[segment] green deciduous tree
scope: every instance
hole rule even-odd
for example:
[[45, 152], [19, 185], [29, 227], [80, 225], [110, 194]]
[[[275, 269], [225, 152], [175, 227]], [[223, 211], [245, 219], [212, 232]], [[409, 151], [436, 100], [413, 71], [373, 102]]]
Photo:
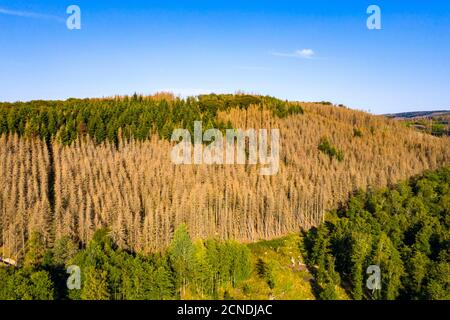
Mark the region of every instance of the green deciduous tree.
[[99, 270], [92, 267], [84, 271], [85, 273], [85, 278], [81, 294], [81, 298], [84, 300], [109, 300], [111, 296], [108, 286], [108, 275], [106, 271]]
[[180, 289], [180, 294], [182, 298], [185, 293], [187, 285], [191, 276], [191, 272], [194, 266], [194, 254], [195, 250], [187, 229], [186, 225], [182, 224], [176, 229], [173, 239], [168, 251], [170, 262], [173, 268], [176, 273], [177, 279], [177, 284]]

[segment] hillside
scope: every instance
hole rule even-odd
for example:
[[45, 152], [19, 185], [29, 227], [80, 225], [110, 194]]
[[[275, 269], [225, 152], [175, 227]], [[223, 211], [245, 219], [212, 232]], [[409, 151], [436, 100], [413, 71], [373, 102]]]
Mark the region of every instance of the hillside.
[[[84, 300], [209, 299], [281, 300], [342, 299], [449, 299], [450, 279], [449, 249], [450, 239], [449, 203], [450, 197], [450, 167], [445, 167], [433, 172], [426, 172], [389, 188], [372, 189], [366, 192], [358, 192], [339, 208], [330, 211], [325, 222], [316, 228], [273, 240], [244, 244], [233, 241], [220, 241], [216, 239], [192, 240], [187, 227], [182, 224], [176, 230], [166, 250], [144, 255], [123, 250], [114, 242], [109, 231], [104, 229], [97, 230], [87, 245], [81, 249], [68, 236], [58, 240], [52, 249], [45, 249], [42, 236], [35, 232], [27, 242], [25, 257], [20, 268], [0, 266], [0, 299], [80, 299]], [[80, 268], [80, 287], [68, 290], [66, 268], [74, 265]], [[371, 290], [365, 286], [370, 277], [369, 266], [378, 266], [380, 270], [379, 284]]]
[[437, 136], [450, 136], [450, 111], [446, 110], [439, 111], [430, 111], [408, 112], [393, 114], [389, 114], [385, 116], [400, 121], [408, 127], [414, 128], [418, 131], [431, 134]]
[[[415, 300], [419, 299], [434, 300], [450, 300], [450, 222], [449, 218], [450, 200], [450, 167], [445, 167], [433, 172], [428, 172], [392, 187], [357, 193], [342, 207], [328, 215], [326, 223], [309, 231], [304, 242], [308, 250], [308, 263], [317, 266], [317, 278], [319, 287], [319, 296], [328, 299], [336, 296], [335, 289], [337, 285], [345, 285], [350, 296], [355, 299], [378, 299], [387, 300], [398, 299]], [[369, 290], [366, 283], [369, 266], [379, 267], [379, 283]]]
[[[274, 98], [244, 95], [212, 95], [182, 100], [165, 95], [156, 97], [120, 97], [105, 99], [54, 101], [37, 101], [26, 103], [0, 104], [0, 186], [2, 190], [0, 201], [0, 256], [23, 260], [25, 243], [34, 230], [42, 234], [44, 245], [49, 248], [67, 235], [77, 243], [85, 245], [91, 240], [96, 230], [107, 226], [111, 229], [113, 238], [120, 248], [143, 253], [155, 252], [167, 247], [177, 226], [185, 223], [194, 239], [218, 238], [250, 242], [262, 239], [272, 239], [315, 226], [323, 222], [325, 211], [345, 202], [356, 189], [386, 186], [428, 169], [435, 169], [450, 162], [449, 138], [439, 138], [417, 132], [386, 118], [330, 105], [281, 101]], [[175, 165], [170, 160], [170, 153], [174, 144], [167, 140], [174, 128], [193, 128], [193, 120], [202, 120], [206, 127], [227, 128], [279, 128], [281, 144], [279, 174], [268, 176], [259, 175], [258, 165]]]
[[450, 114], [450, 110], [437, 110], [433, 111], [419, 111], [405, 112], [390, 114], [389, 114], [384, 115], [390, 118], [403, 119], [420, 118], [427, 117], [446, 116]]
[[[177, 230], [167, 251], [143, 256], [121, 250], [111, 239], [107, 230], [98, 230], [84, 249], [79, 250], [73, 242], [67, 237], [58, 241], [53, 249], [44, 250], [42, 246], [42, 238], [35, 233], [27, 243], [27, 250], [23, 265], [18, 268], [0, 266], [0, 300], [17, 299], [129, 300], [182, 299], [195, 300], [202, 299], [239, 300], [243, 299], [261, 300], [265, 299], [276, 300], [315, 300], [314, 277], [305, 265], [302, 253], [302, 237], [296, 234], [270, 241], [263, 241], [245, 245], [232, 241], [223, 242], [209, 239], [192, 241], [186, 228], [182, 225]], [[67, 290], [66, 267], [74, 264], [80, 267], [82, 284], [79, 289]], [[337, 287], [337, 299], [348, 299], [348, 296], [342, 288]]]

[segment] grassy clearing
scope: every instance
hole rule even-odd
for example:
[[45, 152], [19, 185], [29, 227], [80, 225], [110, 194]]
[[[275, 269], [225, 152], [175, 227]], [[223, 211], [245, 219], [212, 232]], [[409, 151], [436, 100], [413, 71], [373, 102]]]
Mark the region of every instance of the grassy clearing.
[[[252, 253], [253, 271], [250, 278], [240, 284], [235, 288], [229, 286], [220, 290], [219, 299], [253, 300], [312, 300], [316, 299], [313, 288], [314, 278], [306, 266], [304, 256], [302, 252], [303, 242], [303, 238], [299, 235], [290, 235], [290, 236], [268, 241], [261, 241], [247, 245]], [[339, 299], [348, 299], [348, 297], [342, 288], [337, 288]], [[190, 295], [190, 299], [201, 298]]]

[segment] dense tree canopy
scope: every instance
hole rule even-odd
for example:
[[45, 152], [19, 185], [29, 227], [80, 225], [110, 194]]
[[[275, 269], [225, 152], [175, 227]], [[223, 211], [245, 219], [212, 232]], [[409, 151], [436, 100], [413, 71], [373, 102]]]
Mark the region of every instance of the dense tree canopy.
[[[317, 268], [317, 280], [320, 292], [328, 291], [327, 286], [330, 281], [335, 285], [340, 283], [338, 275], [332, 280], [328, 279], [337, 271], [345, 282], [351, 285], [349, 289], [354, 299], [450, 299], [450, 168], [445, 167], [435, 172], [428, 172], [422, 176], [413, 178], [408, 182], [401, 183], [390, 189], [372, 190], [365, 192], [359, 192], [351, 198], [348, 204], [331, 215], [326, 223], [308, 233], [306, 244], [309, 254], [309, 263]], [[381, 290], [369, 291], [366, 286], [367, 270], [368, 265], [378, 265], [381, 271]]]
[[[235, 287], [253, 272], [248, 247], [237, 242], [218, 240], [191, 241], [188, 228], [196, 238], [234, 239], [245, 242], [277, 237], [322, 223], [325, 211], [346, 200], [354, 189], [391, 184], [413, 174], [448, 163], [448, 139], [419, 134], [380, 117], [332, 106], [280, 101], [274, 98], [240, 94], [236, 95], [208, 95], [184, 99], [138, 96], [101, 99], [70, 99], [66, 101], [34, 101], [26, 103], [0, 103], [0, 185], [3, 191], [0, 198], [0, 254], [20, 261], [21, 269], [6, 268], [0, 269], [1, 297], [31, 299], [63, 298], [80, 299], [153, 299], [186, 298], [192, 292], [203, 298], [222, 297], [224, 288]], [[397, 186], [390, 190], [360, 192], [315, 232], [309, 233], [310, 255], [320, 299], [335, 299], [335, 288], [344, 283], [354, 298], [447, 298], [449, 290], [448, 237], [449, 218], [448, 169]], [[176, 166], [165, 158], [171, 147], [165, 140], [177, 126], [192, 130], [194, 120], [203, 120], [207, 128], [280, 128], [283, 135], [279, 174], [267, 179], [254, 174], [253, 167]], [[382, 290], [373, 294], [365, 289], [366, 269], [369, 264], [379, 265], [383, 273]], [[82, 289], [68, 291], [66, 285], [66, 267], [73, 263], [82, 267]], [[271, 290], [278, 285], [271, 264], [262, 259], [255, 262], [258, 275]], [[164, 139], [148, 139], [153, 133]]]
[[[307, 261], [313, 274], [317, 297], [321, 299], [335, 299], [339, 297], [337, 291], [341, 285], [353, 299], [449, 299], [450, 285], [450, 222], [449, 218], [450, 198], [450, 168], [445, 167], [435, 172], [429, 172], [389, 188], [356, 193], [347, 204], [332, 212], [324, 224], [307, 232], [304, 243], [307, 255]], [[186, 226], [182, 224], [175, 231], [170, 247], [161, 252], [144, 255], [120, 249], [114, 241], [108, 229], [98, 230], [87, 245], [81, 248], [68, 237], [60, 238], [50, 250], [42, 250], [42, 237], [35, 231], [25, 245], [26, 250], [21, 267], [0, 267], [0, 299], [171, 299], [188, 298], [193, 295], [203, 298], [231, 298], [226, 288], [233, 288], [246, 281], [253, 271], [271, 290], [281, 284], [279, 278], [275, 277], [272, 263], [261, 256], [253, 262], [249, 247], [234, 241], [204, 240], [192, 240]], [[66, 283], [68, 275], [65, 269], [72, 264], [81, 267], [81, 289], [68, 290]], [[369, 290], [366, 285], [367, 269], [371, 265], [379, 266], [381, 273], [381, 290]]]
[[[11, 267], [0, 267], [0, 300], [9, 299], [29, 299], [46, 300], [55, 298], [66, 299], [100, 300], [117, 299], [165, 299], [184, 298], [188, 286], [190, 291], [206, 298], [218, 297], [219, 289], [228, 286], [234, 286], [249, 277], [252, 268], [249, 249], [245, 245], [230, 241], [225, 242], [214, 240], [192, 242], [185, 225], [181, 225], [176, 231], [171, 245], [166, 252], [144, 256], [122, 250], [112, 241], [109, 230], [104, 229], [98, 230], [89, 244], [81, 250], [67, 237], [58, 241], [55, 247], [46, 252], [38, 251], [39, 235], [35, 232], [26, 245], [28, 249], [24, 266], [19, 268]], [[78, 289], [68, 290], [66, 283], [69, 275], [65, 270], [70, 265], [80, 266], [82, 287]]]
[[303, 112], [302, 108], [296, 103], [285, 102], [275, 98], [242, 94], [232, 95], [218, 95], [214, 94], [182, 99], [169, 96], [162, 98], [158, 96], [143, 97], [136, 94], [130, 97], [126, 96], [122, 97], [99, 99], [69, 99], [65, 101], [43, 101], [39, 100], [23, 103], [0, 103], [0, 133], [16, 133], [22, 136], [38, 136], [47, 140], [56, 137], [65, 145], [71, 144], [77, 137], [88, 135], [98, 143], [108, 140], [115, 143], [119, 142], [119, 136], [126, 139], [134, 138], [140, 140], [145, 140], [153, 133], [158, 133], [161, 138], [169, 138], [174, 128], [187, 128], [193, 131], [193, 122], [199, 119], [217, 129], [232, 128], [231, 124], [223, 123], [217, 119], [217, 113], [236, 107], [245, 109], [252, 105], [264, 106], [272, 111], [275, 116], [282, 117]]
[[[235, 95], [210, 95], [182, 100], [170, 96], [142, 97], [137, 96], [102, 99], [55, 101], [39, 101], [0, 105], [0, 120], [3, 124], [0, 142], [0, 255], [16, 260], [23, 258], [25, 244], [35, 229], [40, 232], [45, 248], [53, 247], [56, 241], [64, 237], [87, 244], [97, 229], [110, 227], [119, 248], [145, 253], [163, 250], [170, 244], [174, 226], [185, 223], [196, 237], [206, 238], [233, 239], [244, 242], [278, 237], [320, 224], [326, 210], [333, 209], [357, 188], [382, 187], [429, 169], [436, 169], [450, 161], [449, 137], [437, 138], [416, 132], [386, 118], [340, 107], [302, 102], [285, 102], [273, 98], [239, 94]], [[261, 169], [270, 167], [261, 160], [254, 166], [250, 160], [250, 144], [245, 144], [246, 165], [178, 165], [170, 160], [174, 144], [158, 136], [158, 132], [166, 138], [173, 127], [192, 127], [192, 120], [204, 119], [204, 129], [220, 124], [244, 129], [267, 130], [278, 129], [280, 133], [279, 156], [269, 161], [272, 168], [278, 167], [278, 174], [260, 178]], [[271, 140], [264, 148], [258, 136], [258, 150], [270, 151]]]

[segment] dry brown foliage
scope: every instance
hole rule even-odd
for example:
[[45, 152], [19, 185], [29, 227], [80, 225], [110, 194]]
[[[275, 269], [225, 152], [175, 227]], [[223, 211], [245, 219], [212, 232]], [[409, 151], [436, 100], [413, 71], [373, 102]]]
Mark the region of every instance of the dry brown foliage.
[[[0, 230], [3, 249], [18, 256], [30, 230], [38, 230], [44, 233], [49, 243], [67, 234], [85, 244], [99, 227], [110, 227], [117, 242], [121, 247], [143, 252], [155, 251], [167, 245], [177, 224], [186, 223], [193, 237], [198, 238], [212, 237], [245, 241], [274, 238], [319, 224], [324, 218], [325, 211], [345, 201], [352, 192], [359, 188], [386, 186], [428, 169], [434, 169], [450, 162], [449, 138], [438, 138], [406, 128], [394, 121], [353, 110], [316, 104], [302, 104], [305, 114], [279, 119], [271, 116], [269, 111], [253, 107], [246, 110], [235, 109], [219, 115], [221, 119], [231, 121], [236, 128], [279, 128], [281, 135], [280, 172], [273, 176], [261, 176], [256, 165], [174, 165], [170, 160], [171, 143], [155, 137], [143, 142], [120, 142], [118, 148], [108, 142], [98, 146], [88, 139], [79, 140], [68, 148], [53, 142], [53, 158], [55, 177], [54, 189], [55, 197], [54, 210], [49, 209], [47, 178], [49, 162], [46, 145], [42, 141], [20, 139], [15, 136], [1, 136], [0, 141], [0, 173], [2, 193], [0, 199]], [[317, 147], [322, 136], [327, 136], [335, 146], [344, 152], [344, 160], [339, 162], [321, 153]], [[362, 131], [362, 137], [355, 136], [354, 129]]]

